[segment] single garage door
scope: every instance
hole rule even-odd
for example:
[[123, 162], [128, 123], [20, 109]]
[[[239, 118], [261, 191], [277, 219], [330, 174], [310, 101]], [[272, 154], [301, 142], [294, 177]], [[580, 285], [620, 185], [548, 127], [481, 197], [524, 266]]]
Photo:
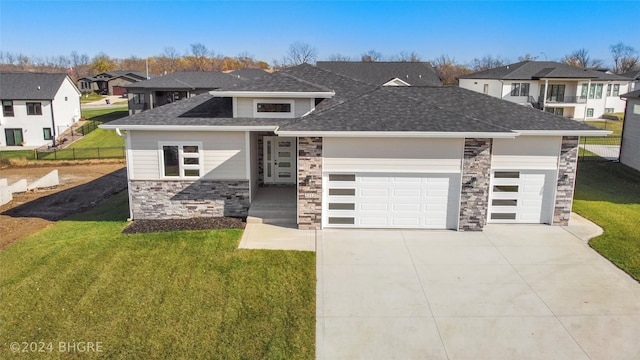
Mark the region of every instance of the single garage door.
[[113, 95], [123, 96], [122, 95], [127, 92], [126, 89], [126, 88], [119, 86], [113, 86]]
[[552, 223], [552, 205], [555, 189], [555, 177], [556, 171], [546, 170], [522, 170], [512, 171], [503, 170], [492, 172], [489, 214], [489, 221], [496, 223]]
[[374, 174], [362, 173], [346, 174], [328, 174], [324, 176], [325, 186], [324, 211], [325, 227], [385, 228], [415, 228], [438, 229], [455, 228], [451, 218], [457, 211], [457, 192], [453, 190], [458, 188], [459, 174]]

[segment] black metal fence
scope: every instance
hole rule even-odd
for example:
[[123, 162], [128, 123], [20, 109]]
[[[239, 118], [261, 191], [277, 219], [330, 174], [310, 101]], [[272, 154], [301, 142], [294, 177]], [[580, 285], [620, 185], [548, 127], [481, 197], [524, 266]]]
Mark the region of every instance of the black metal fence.
[[0, 151], [0, 159], [10, 159], [43, 160], [79, 160], [102, 159], [124, 159], [126, 156], [126, 149], [123, 145], [122, 147], [107, 147], [85, 148], [45, 149], [6, 151]]
[[578, 155], [581, 160], [617, 161], [619, 160], [621, 137], [619, 136], [609, 136], [605, 137], [580, 137], [579, 151]]

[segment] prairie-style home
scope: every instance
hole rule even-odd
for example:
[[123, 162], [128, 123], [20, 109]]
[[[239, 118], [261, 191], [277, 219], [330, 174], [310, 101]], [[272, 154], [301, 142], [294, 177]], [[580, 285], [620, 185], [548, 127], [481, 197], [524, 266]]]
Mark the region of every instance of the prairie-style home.
[[0, 141], [0, 147], [9, 146], [25, 146], [36, 147], [54, 144], [56, 136], [77, 121], [80, 117], [80, 92], [70, 78], [65, 74], [38, 73], [24, 72], [0, 72], [0, 98], [2, 102], [2, 113], [0, 119], [0, 130], [2, 134]]
[[462, 76], [458, 80], [460, 87], [489, 95], [516, 103], [529, 106], [565, 117], [580, 120], [597, 119], [608, 113], [623, 112], [625, 104], [619, 96], [627, 92], [629, 88], [629, 79], [625, 77], [605, 71], [578, 68], [562, 63], [546, 61], [524, 61]]
[[[463, 88], [433, 84], [422, 86], [399, 86], [390, 80], [402, 78], [408, 73], [402, 69], [380, 80], [366, 82], [323, 68], [305, 64], [231, 87], [218, 89], [104, 124], [102, 128], [115, 130], [126, 138], [130, 215], [132, 219], [160, 219], [225, 216], [245, 217], [251, 214], [253, 200], [274, 187], [291, 190], [292, 222], [302, 229], [337, 228], [407, 228], [479, 231], [488, 223], [536, 223], [567, 225], [571, 210], [577, 162], [579, 136], [603, 136], [610, 133], [563, 117], [480, 94]], [[379, 72], [374, 65], [366, 64], [368, 71]]]

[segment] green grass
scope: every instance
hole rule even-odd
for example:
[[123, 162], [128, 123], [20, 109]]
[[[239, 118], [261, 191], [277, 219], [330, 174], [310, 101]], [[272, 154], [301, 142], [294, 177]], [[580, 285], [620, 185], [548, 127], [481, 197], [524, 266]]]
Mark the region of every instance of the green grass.
[[[92, 148], [92, 149], [100, 147], [121, 147], [125, 146], [124, 138], [117, 135], [115, 131], [111, 130], [95, 129], [85, 136], [85, 137], [71, 145], [67, 148]], [[100, 124], [104, 123], [127, 116], [128, 116], [128, 108], [124, 107], [115, 107], [117, 108], [97, 109], [90, 109], [82, 110], [82, 115], [96, 124]], [[122, 151], [120, 150], [114, 149], [109, 151], [117, 152], [121, 155]]]
[[623, 121], [613, 120], [608, 120], [606, 121], [587, 121], [586, 124], [603, 129], [612, 131], [614, 132], [608, 136], [613, 136], [620, 137], [622, 132]]
[[640, 217], [640, 173], [619, 163], [611, 162], [587, 162], [579, 162], [574, 204], [573, 210], [604, 228], [604, 234], [590, 241], [590, 246], [636, 279], [640, 281]]
[[90, 93], [86, 94], [83, 94], [81, 97], [81, 103], [85, 103], [97, 101], [102, 99], [106, 97], [105, 96], [94, 93]]
[[121, 234], [128, 213], [126, 193], [121, 193], [97, 208], [79, 216], [61, 221], [0, 251], [0, 325], [0, 358], [10, 358], [9, 343], [39, 341], [54, 343], [54, 350], [37, 358], [68, 358], [57, 352], [58, 341], [101, 341], [104, 358], [255, 359], [310, 359], [315, 357], [315, 254], [310, 252], [251, 250], [237, 250], [242, 230], [223, 230], [127, 235]]
[[0, 151], [0, 159], [18, 159], [23, 158], [29, 160], [31, 160], [35, 158], [34, 151], [32, 150], [4, 150]]

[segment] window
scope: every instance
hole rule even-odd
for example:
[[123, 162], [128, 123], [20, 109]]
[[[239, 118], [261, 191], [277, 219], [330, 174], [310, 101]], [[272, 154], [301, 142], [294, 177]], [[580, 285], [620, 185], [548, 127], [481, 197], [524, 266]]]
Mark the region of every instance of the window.
[[614, 112], [614, 108], [605, 108], [605, 113], [612, 113]]
[[43, 128], [43, 132], [44, 140], [52, 140], [52, 135], [51, 128]]
[[145, 98], [144, 94], [138, 93], [134, 93], [133, 96], [133, 103], [136, 104], [144, 104], [145, 102]]
[[547, 101], [556, 102], [563, 102], [564, 100], [565, 89], [565, 85], [550, 85], [549, 88], [547, 95]]
[[587, 83], [583, 83], [582, 85], [581, 98], [583, 99], [587, 99], [588, 95], [589, 88], [589, 84]]
[[294, 118], [294, 108], [295, 104], [293, 100], [259, 100], [255, 99], [254, 102], [254, 117], [281, 118]]
[[4, 100], [2, 101], [3, 109], [3, 115], [6, 117], [12, 117], [14, 116], [13, 101], [9, 100]]
[[585, 116], [589, 117], [593, 117], [594, 113], [594, 109], [592, 108], [587, 108], [587, 115]]
[[203, 172], [202, 145], [194, 143], [177, 144], [173, 143], [161, 143], [160, 146], [162, 162], [162, 177], [169, 178], [173, 177], [178, 178], [189, 178], [200, 177]]
[[603, 88], [603, 84], [591, 84], [590, 90], [589, 93], [589, 99], [595, 99], [593, 98], [600, 99], [602, 98]]
[[528, 83], [512, 83], [511, 86], [511, 96], [529, 96], [529, 88], [530, 84]]
[[42, 115], [42, 110], [41, 103], [37, 102], [28, 102], [26, 103], [27, 109], [27, 115]]
[[612, 85], [611, 84], [607, 84], [607, 89], [606, 96], [611, 96]]
[[489, 90], [489, 84], [484, 84], [483, 88], [483, 92], [484, 94], [488, 94]]
[[620, 86], [620, 84], [614, 84], [613, 87], [613, 96], [619, 96]]
[[633, 114], [640, 115], [640, 105], [636, 104], [634, 104], [633, 109]]

